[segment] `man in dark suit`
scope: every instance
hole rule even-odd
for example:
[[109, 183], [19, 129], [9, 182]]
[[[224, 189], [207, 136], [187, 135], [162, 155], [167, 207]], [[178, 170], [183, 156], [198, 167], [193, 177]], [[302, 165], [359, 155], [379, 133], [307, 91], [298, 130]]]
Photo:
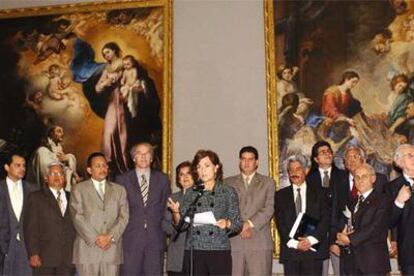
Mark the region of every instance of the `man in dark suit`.
[[73, 225], [68, 206], [69, 198], [69, 193], [64, 191], [65, 183], [65, 174], [63, 164], [54, 162], [48, 165], [48, 171], [45, 177], [45, 181], [48, 186], [38, 191], [31, 193], [28, 198], [27, 207], [25, 214], [24, 226], [25, 240], [27, 249], [34, 275], [73, 275], [75, 271], [72, 261], [73, 245], [76, 233]]
[[[333, 152], [329, 143], [325, 141], [318, 141], [312, 148], [311, 158], [312, 166], [312, 170], [307, 177], [307, 183], [323, 190], [326, 195], [327, 203], [331, 211], [332, 211], [335, 186], [346, 181], [346, 175], [345, 171], [338, 169], [333, 162]], [[335, 244], [336, 236], [335, 228], [331, 228], [330, 238], [329, 239], [330, 259], [333, 268], [334, 274], [339, 275], [340, 273], [339, 258], [340, 251], [339, 246]], [[323, 271], [322, 275], [328, 275], [329, 267], [329, 258], [323, 262]]]
[[[6, 275], [31, 275], [32, 271], [29, 264], [28, 257], [24, 241], [24, 231], [23, 233], [24, 217], [23, 215], [26, 208], [28, 195], [34, 190], [34, 186], [31, 184], [22, 180], [26, 171], [26, 164], [23, 156], [14, 153], [9, 156], [4, 167], [7, 173], [6, 179], [0, 182], [0, 198], [5, 199], [5, 203], [2, 208], [6, 208], [8, 215], [8, 219], [2, 219], [0, 229], [2, 229], [9, 232], [9, 234], [0, 236], [2, 239], [7, 238], [1, 242], [5, 248], [5, 253], [3, 273]], [[7, 222], [7, 225], [2, 224]], [[10, 230], [5, 230], [7, 228]]]
[[[332, 229], [333, 237], [335, 237], [337, 233], [342, 231], [341, 227], [342, 223], [342, 213], [346, 206], [350, 206], [356, 202], [358, 197], [358, 192], [354, 180], [355, 169], [366, 163], [366, 155], [363, 149], [356, 146], [351, 145], [346, 148], [344, 162], [346, 170], [346, 177], [345, 181], [336, 182], [333, 203], [333, 211], [332, 215], [333, 219]], [[388, 181], [385, 175], [376, 172], [375, 182], [373, 186], [377, 193], [385, 193]]]
[[[309, 159], [302, 155], [294, 155], [287, 158], [287, 169], [291, 185], [276, 192], [275, 197], [275, 217], [280, 239], [280, 261], [284, 266], [284, 271], [285, 275], [320, 275], [322, 272], [322, 264], [324, 259], [328, 258], [328, 247], [329, 211], [325, 195], [321, 190], [310, 184], [305, 181], [310, 164]], [[288, 236], [299, 212], [305, 213], [309, 216], [319, 221], [313, 235], [305, 237], [300, 237], [296, 240]]]
[[402, 169], [402, 175], [394, 180], [389, 185], [389, 191], [391, 196], [394, 201], [391, 218], [390, 226], [392, 227], [397, 226], [398, 257], [398, 261], [402, 275], [414, 275], [414, 239], [413, 235], [414, 223], [414, 214], [413, 210], [414, 204], [412, 195], [412, 191], [414, 182], [414, 145], [404, 144], [397, 148], [394, 158], [395, 163]]
[[126, 188], [129, 205], [130, 220], [123, 237], [124, 245], [124, 263], [121, 268], [121, 275], [161, 275], [163, 266], [163, 256], [165, 248], [165, 235], [162, 228], [162, 223], [166, 207], [166, 203], [170, 193], [170, 187], [168, 177], [161, 172], [150, 168], [153, 160], [153, 149], [151, 145], [147, 143], [140, 143], [131, 148], [131, 156], [135, 164], [135, 169], [121, 175], [116, 178], [116, 182], [122, 185]]
[[376, 178], [375, 170], [368, 164], [363, 164], [354, 171], [355, 184], [358, 191], [358, 199], [356, 203], [350, 207], [352, 213], [351, 217], [353, 231], [343, 224], [343, 231], [337, 234], [337, 243], [346, 247], [341, 253], [341, 267], [345, 275], [384, 275], [390, 271], [390, 266], [387, 242], [388, 226], [388, 220], [391, 208], [391, 202], [387, 195], [374, 190], [374, 185]]

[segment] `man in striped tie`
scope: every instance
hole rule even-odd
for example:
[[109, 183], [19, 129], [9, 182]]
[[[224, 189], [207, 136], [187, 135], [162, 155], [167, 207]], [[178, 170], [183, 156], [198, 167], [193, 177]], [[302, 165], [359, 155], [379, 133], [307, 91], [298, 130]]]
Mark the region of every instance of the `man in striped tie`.
[[153, 148], [151, 144], [147, 143], [140, 143], [131, 148], [131, 157], [135, 164], [135, 169], [117, 177], [116, 182], [124, 186], [127, 191], [130, 210], [130, 221], [124, 233], [124, 263], [121, 268], [121, 275], [162, 275], [163, 255], [165, 248], [165, 235], [162, 229], [161, 223], [163, 219], [166, 207], [167, 200], [170, 195], [170, 187], [168, 177], [160, 171], [151, 168], [151, 164], [153, 160]]
[[63, 163], [53, 162], [48, 165], [47, 173], [45, 179], [47, 186], [40, 190], [29, 194], [27, 206], [24, 216], [24, 235], [30, 263], [34, 275], [73, 275], [75, 271], [72, 261], [72, 253], [73, 245], [76, 233], [73, 224], [72, 219], [68, 210], [69, 192], [64, 190], [66, 181]]

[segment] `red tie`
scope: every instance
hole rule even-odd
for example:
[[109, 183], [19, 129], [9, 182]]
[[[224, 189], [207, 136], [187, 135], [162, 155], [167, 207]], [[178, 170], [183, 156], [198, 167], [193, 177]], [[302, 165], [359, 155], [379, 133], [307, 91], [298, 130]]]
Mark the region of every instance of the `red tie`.
[[353, 200], [354, 198], [355, 200], [358, 196], [358, 192], [355, 184], [355, 180], [353, 178], [353, 184], [351, 192]]

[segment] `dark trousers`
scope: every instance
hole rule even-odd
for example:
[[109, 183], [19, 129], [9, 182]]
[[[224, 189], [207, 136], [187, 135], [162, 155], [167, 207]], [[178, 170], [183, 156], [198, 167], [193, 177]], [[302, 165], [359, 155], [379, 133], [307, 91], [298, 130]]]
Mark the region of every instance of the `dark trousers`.
[[305, 260], [285, 261], [283, 262], [284, 268], [284, 274], [287, 275], [322, 275], [323, 261], [324, 260], [314, 260], [310, 259], [312, 260]]
[[414, 267], [413, 265], [409, 265], [407, 266], [402, 266], [400, 270], [401, 270], [401, 274], [405, 276], [414, 276]]
[[[200, 276], [209, 275], [231, 275], [232, 271], [232, 265], [231, 250], [194, 250], [193, 263], [194, 275]], [[190, 267], [190, 251], [186, 249], [184, 259], [185, 267]], [[189, 268], [188, 270], [188, 276], [189, 274]]]
[[160, 250], [155, 250], [148, 247], [138, 248], [133, 252], [128, 252], [124, 253], [124, 263], [121, 267], [121, 275], [162, 275], [164, 251]]
[[75, 271], [74, 267], [70, 266], [71, 267], [67, 266], [61, 265], [63, 266], [55, 267], [42, 267], [34, 269], [33, 270], [33, 275], [58, 275], [73, 276], [75, 272]]

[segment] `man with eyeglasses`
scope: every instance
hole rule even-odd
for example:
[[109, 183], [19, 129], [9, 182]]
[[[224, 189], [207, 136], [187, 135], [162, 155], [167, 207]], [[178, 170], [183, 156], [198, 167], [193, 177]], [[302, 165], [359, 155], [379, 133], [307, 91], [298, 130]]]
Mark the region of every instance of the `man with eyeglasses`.
[[45, 177], [46, 187], [29, 195], [24, 218], [24, 230], [26, 246], [28, 252], [30, 264], [33, 269], [33, 275], [73, 275], [75, 271], [72, 261], [73, 244], [76, 234], [68, 208], [69, 197], [69, 193], [64, 190], [66, 179], [63, 165], [58, 162], [53, 162], [48, 165], [48, 170]]
[[[346, 182], [346, 173], [336, 167], [333, 161], [333, 151], [329, 143], [325, 141], [317, 141], [312, 148], [311, 158], [312, 166], [311, 171], [307, 177], [307, 182], [311, 185], [315, 185], [315, 188], [322, 189], [326, 197], [327, 204], [332, 212], [335, 186], [339, 185], [343, 185], [342, 183]], [[335, 244], [336, 236], [336, 228], [331, 227], [330, 232], [329, 244], [330, 258], [323, 261], [323, 270], [322, 275], [328, 275], [329, 271], [329, 262], [331, 262], [334, 274], [339, 275], [340, 273], [340, 264], [339, 259], [340, 251], [339, 246]]]
[[352, 214], [352, 229], [349, 229], [346, 221], [341, 225], [342, 231], [337, 234], [337, 243], [342, 246], [346, 246], [347, 254], [341, 254], [341, 269], [343, 275], [385, 275], [391, 270], [389, 259], [387, 242], [388, 228], [388, 220], [391, 208], [391, 201], [385, 194], [375, 191], [374, 186], [376, 175], [374, 169], [369, 164], [362, 164], [354, 170], [354, 177], [357, 190], [358, 200], [350, 206]]
[[414, 275], [414, 238], [413, 234], [414, 226], [414, 211], [413, 213], [414, 204], [412, 195], [412, 191], [414, 182], [414, 145], [404, 144], [398, 147], [395, 153], [394, 158], [396, 165], [402, 169], [402, 175], [389, 184], [389, 191], [394, 201], [391, 218], [391, 227], [396, 226], [397, 228], [398, 257], [398, 261], [402, 275]]

